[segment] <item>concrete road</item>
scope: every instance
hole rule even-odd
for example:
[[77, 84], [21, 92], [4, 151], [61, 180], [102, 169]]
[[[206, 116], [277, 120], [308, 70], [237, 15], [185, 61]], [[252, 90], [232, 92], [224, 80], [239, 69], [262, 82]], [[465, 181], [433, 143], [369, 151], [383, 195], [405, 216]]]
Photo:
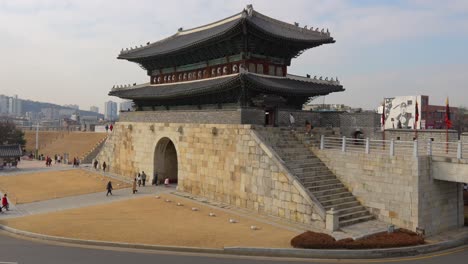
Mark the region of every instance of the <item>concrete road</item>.
[[225, 264], [229, 263], [238, 264], [299, 263], [398, 263], [425, 264], [448, 263], [452, 264], [462, 263], [466, 263], [468, 256], [468, 246], [424, 256], [396, 259], [368, 260], [326, 260], [292, 259], [284, 259], [260, 257], [249, 257], [216, 255], [181, 253], [149, 251], [148, 250], [116, 249], [97, 247], [92, 247], [78, 246], [27, 239], [15, 237], [0, 231], [0, 264], [82, 264], [102, 264], [106, 263], [119, 264], [126, 264], [131, 263], [138, 264], [161, 263], [180, 264], [184, 263], [197, 264]]

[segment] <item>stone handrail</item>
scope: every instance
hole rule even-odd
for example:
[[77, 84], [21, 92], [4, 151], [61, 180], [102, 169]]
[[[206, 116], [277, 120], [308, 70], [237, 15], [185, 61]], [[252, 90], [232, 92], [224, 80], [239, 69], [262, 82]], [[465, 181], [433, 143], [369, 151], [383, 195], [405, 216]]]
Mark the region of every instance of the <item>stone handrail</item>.
[[278, 164], [279, 169], [283, 171], [287, 177], [298, 190], [301, 194], [309, 203], [318, 215], [325, 221], [326, 217], [326, 212], [324, 208], [310, 191], [303, 186], [302, 184], [287, 167], [285, 163], [274, 149], [265, 143], [268, 142], [259, 132], [255, 131], [255, 127], [252, 127], [251, 133], [252, 137], [260, 146], [270, 158]]

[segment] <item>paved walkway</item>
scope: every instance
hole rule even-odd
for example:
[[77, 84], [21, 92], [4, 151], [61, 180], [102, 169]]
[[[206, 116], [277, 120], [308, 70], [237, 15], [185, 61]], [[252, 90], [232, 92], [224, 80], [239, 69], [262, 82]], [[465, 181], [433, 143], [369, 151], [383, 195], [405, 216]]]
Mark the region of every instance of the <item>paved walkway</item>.
[[29, 215], [53, 212], [70, 209], [85, 207], [102, 204], [124, 200], [170, 192], [175, 190], [175, 185], [168, 188], [163, 186], [147, 186], [145, 187], [140, 187], [137, 194], [132, 194], [132, 190], [129, 188], [114, 190], [112, 196], [106, 196], [106, 189], [102, 192], [61, 198], [16, 205], [11, 205], [10, 211], [0, 214], [0, 219], [20, 217]]

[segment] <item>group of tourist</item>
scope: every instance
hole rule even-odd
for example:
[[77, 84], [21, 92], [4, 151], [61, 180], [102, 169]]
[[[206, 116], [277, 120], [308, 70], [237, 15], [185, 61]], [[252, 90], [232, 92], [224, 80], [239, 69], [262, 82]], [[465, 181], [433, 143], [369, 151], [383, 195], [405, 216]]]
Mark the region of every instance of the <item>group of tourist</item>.
[[113, 124], [107, 125], [106, 123], [105, 129], [107, 133], [110, 129], [110, 132], [114, 131], [113, 130]]
[[144, 171], [141, 172], [143, 173], [138, 172], [133, 182], [132, 189], [133, 194], [134, 194], [139, 191], [137, 189], [137, 183], [139, 188], [141, 185], [145, 186], [146, 184], [147, 175], [146, 175]]
[[[308, 121], [310, 120], [306, 120], [305, 123], [305, 134], [311, 136], [312, 136], [312, 131], [313, 127], [311, 123], [311, 122]], [[295, 129], [295, 118], [292, 113], [290, 113], [289, 118], [289, 126], [292, 131], [296, 130]]]
[[[46, 167], [51, 167], [52, 163], [52, 157], [51, 157], [47, 155], [44, 159], [44, 155], [42, 153], [39, 157], [40, 160], [45, 160], [45, 163]], [[53, 156], [54, 164], [61, 164], [63, 161], [64, 165], [66, 161], [65, 161], [63, 156], [56, 154]], [[78, 167], [80, 163], [80, 159], [75, 157], [73, 160], [73, 167]]]
[[[93, 165], [93, 166], [95, 170], [99, 170], [99, 162], [98, 160], [94, 160]], [[105, 161], [102, 164], [102, 168], [103, 172], [105, 172], [107, 168], [107, 165]]]
[[[138, 192], [138, 187], [145, 186], [146, 186], [147, 174], [143, 171], [140, 173], [139, 171], [136, 175], [136, 176], [133, 181], [132, 186], [132, 193], [135, 194]], [[106, 189], [107, 191], [106, 196], [110, 195], [114, 195], [112, 193], [113, 188], [112, 183], [110, 180], [107, 184]], [[152, 181], [152, 185], [156, 185], [157, 186], [159, 184], [157, 178], [158, 180], [158, 173], [155, 173]], [[164, 182], [165, 187], [169, 187], [170, 179], [165, 177]], [[94, 165], [96, 169], [97, 167], [97, 161], [95, 161]], [[105, 162], [103, 164], [103, 169], [104, 171], [104, 166]]]
[[79, 158], [74, 157], [73, 160], [73, 167], [79, 167], [81, 160], [80, 162]]

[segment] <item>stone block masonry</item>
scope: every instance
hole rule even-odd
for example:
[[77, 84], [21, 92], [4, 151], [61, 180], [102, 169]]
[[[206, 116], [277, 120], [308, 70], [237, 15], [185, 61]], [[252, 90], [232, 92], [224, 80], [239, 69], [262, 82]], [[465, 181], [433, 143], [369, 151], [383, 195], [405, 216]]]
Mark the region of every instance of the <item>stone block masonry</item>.
[[114, 130], [97, 158], [100, 163], [105, 161], [112, 172], [131, 178], [135, 177], [136, 173], [143, 170], [151, 177], [158, 169], [155, 165], [157, 157], [156, 150], [159, 142], [170, 140], [174, 145], [177, 153], [178, 181], [178, 190], [205, 197], [211, 200], [225, 203], [252, 210], [264, 214], [277, 216], [293, 221], [312, 225], [318, 228], [325, 228], [325, 221], [314, 208], [314, 204], [303, 188], [288, 171], [268, 146], [259, 139], [250, 125], [210, 124], [134, 122], [119, 122], [114, 125]]
[[460, 199], [460, 184], [435, 180], [431, 176], [431, 158], [427, 157], [389, 156], [370, 154], [362, 154], [343, 152], [339, 150], [323, 150], [311, 149], [337, 176], [357, 198], [365, 206], [379, 219], [392, 224], [415, 231], [417, 227], [424, 228], [427, 235], [436, 234], [448, 229], [463, 226], [463, 222], [460, 218], [463, 214], [463, 199]]

